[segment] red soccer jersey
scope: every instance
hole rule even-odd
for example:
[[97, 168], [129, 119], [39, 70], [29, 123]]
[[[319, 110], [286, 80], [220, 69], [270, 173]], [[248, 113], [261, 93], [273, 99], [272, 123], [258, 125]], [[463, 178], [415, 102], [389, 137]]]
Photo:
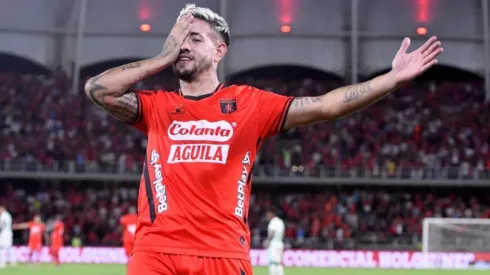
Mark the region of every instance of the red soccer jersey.
[[44, 224], [42, 223], [37, 223], [33, 221], [32, 221], [30, 222], [29, 223], [29, 227], [30, 231], [29, 238], [29, 243], [34, 244], [38, 244], [42, 243], [42, 238], [45, 228]]
[[59, 221], [55, 223], [54, 229], [51, 233], [51, 246], [54, 247], [61, 247], [63, 244], [64, 224], [63, 222]]
[[138, 217], [137, 214], [127, 214], [120, 218], [120, 224], [124, 226], [123, 240], [123, 243], [130, 243], [134, 242], [134, 238], [136, 230], [137, 222]]
[[138, 206], [139, 212], [134, 251], [149, 251], [176, 254], [231, 258], [249, 260], [250, 242], [250, 233], [247, 222], [252, 170], [256, 154], [264, 139], [281, 131], [292, 98], [279, 95], [247, 86], [235, 86], [225, 87], [221, 85], [213, 94], [197, 97], [185, 97], [178, 92], [154, 91], [137, 91], [140, 104], [139, 117], [135, 127], [148, 134], [147, 152], [140, 184]]

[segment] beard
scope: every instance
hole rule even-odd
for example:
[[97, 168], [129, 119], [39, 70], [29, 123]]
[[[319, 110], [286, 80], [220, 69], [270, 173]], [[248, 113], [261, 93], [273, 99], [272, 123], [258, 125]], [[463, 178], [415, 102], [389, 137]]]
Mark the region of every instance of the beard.
[[190, 61], [191, 64], [180, 63], [178, 62], [173, 65], [173, 70], [175, 74], [179, 79], [184, 81], [189, 82], [195, 79], [196, 79], [199, 74], [207, 69], [211, 66], [211, 64], [202, 60], [200, 61], [195, 60], [197, 59], [192, 59], [194, 60]]

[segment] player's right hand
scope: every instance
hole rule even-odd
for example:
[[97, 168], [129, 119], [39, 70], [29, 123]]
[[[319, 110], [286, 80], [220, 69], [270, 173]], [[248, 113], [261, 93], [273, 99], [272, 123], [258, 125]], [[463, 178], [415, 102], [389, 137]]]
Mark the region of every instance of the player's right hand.
[[161, 53], [160, 56], [166, 57], [173, 61], [177, 59], [180, 53], [180, 49], [185, 39], [188, 35], [192, 27], [192, 23], [194, 19], [193, 15], [189, 13], [179, 18], [174, 26], [166, 40]]

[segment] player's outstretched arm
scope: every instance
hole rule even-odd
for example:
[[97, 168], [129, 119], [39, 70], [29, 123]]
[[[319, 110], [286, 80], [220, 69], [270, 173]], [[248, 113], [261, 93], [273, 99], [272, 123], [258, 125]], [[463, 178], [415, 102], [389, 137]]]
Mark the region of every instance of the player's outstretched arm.
[[88, 80], [85, 86], [85, 93], [93, 102], [106, 111], [120, 120], [129, 123], [133, 123], [137, 120], [139, 104], [138, 99], [134, 91], [130, 90], [131, 87], [141, 80], [159, 72], [163, 70], [169, 66], [177, 59], [180, 52], [180, 47], [188, 34], [192, 25], [193, 16], [189, 14], [180, 18], [175, 25], [169, 35], [165, 43], [161, 54], [153, 58], [132, 63], [108, 70]]
[[29, 228], [29, 223], [20, 223], [18, 224], [13, 224], [12, 227], [13, 230], [24, 230]]
[[410, 43], [410, 38], [405, 38], [392, 63], [392, 71], [366, 82], [339, 88], [332, 91], [322, 96], [314, 97], [298, 97], [293, 100], [289, 109], [283, 129], [288, 129], [316, 122], [336, 119], [348, 115], [373, 103], [402, 86], [404, 84], [417, 77], [437, 63], [436, 57], [443, 52], [441, 44], [436, 37], [432, 37], [419, 48], [411, 53], [406, 53]]

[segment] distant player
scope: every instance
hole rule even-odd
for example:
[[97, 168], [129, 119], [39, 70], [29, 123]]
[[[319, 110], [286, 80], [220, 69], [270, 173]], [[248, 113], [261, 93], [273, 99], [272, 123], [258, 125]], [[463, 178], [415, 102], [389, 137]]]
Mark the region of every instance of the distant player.
[[267, 232], [268, 232], [268, 236], [265, 242], [266, 247], [268, 252], [269, 262], [269, 275], [283, 275], [284, 271], [282, 263], [282, 257], [284, 250], [284, 245], [283, 241], [285, 230], [285, 225], [283, 221], [277, 216], [278, 212], [276, 209], [272, 208], [267, 211], [267, 217], [269, 221]]
[[13, 227], [14, 230], [22, 230], [29, 229], [29, 237], [28, 246], [30, 251], [29, 254], [29, 258], [31, 262], [34, 262], [34, 255], [38, 256], [37, 257], [37, 261], [39, 261], [39, 256], [42, 248], [43, 236], [45, 229], [45, 225], [42, 221], [40, 215], [35, 215], [32, 221], [27, 223], [14, 224]]
[[16, 266], [16, 256], [14, 250], [12, 246], [13, 242], [12, 222], [12, 218], [10, 214], [4, 206], [0, 205], [0, 269], [4, 269], [8, 261], [12, 266]]
[[[248, 225], [248, 215], [252, 169], [257, 152], [265, 139], [289, 129], [317, 122], [340, 118], [358, 110], [382, 98], [431, 67], [442, 50], [436, 38], [432, 37], [416, 51], [407, 54], [410, 41], [405, 39], [393, 62], [391, 71], [364, 83], [343, 87], [317, 97], [287, 97], [248, 86], [226, 86], [219, 82], [217, 70], [230, 45], [230, 32], [227, 22], [220, 16], [209, 9], [187, 5], [181, 12], [164, 45], [162, 52], [153, 58], [113, 68], [89, 80], [85, 86], [85, 93], [95, 104], [120, 120], [144, 132], [148, 137], [143, 173], [140, 183], [138, 206], [138, 220], [135, 243], [128, 268], [128, 275], [207, 274], [252, 274], [250, 259], [250, 231]], [[180, 89], [176, 91], [141, 91], [130, 89], [138, 82], [171, 66], [180, 80]]]
[[64, 224], [61, 218], [62, 217], [57, 216], [55, 220], [50, 229], [51, 229], [50, 244], [50, 254], [57, 266], [61, 265], [61, 263], [59, 257], [59, 253], [61, 248], [63, 247], [64, 241], [63, 234], [64, 236]]
[[130, 207], [128, 211], [128, 214], [125, 215], [120, 218], [120, 223], [124, 232], [123, 235], [122, 243], [125, 250], [126, 255], [129, 260], [132, 250], [133, 250], [135, 234], [137, 225], [137, 219], [138, 217], [136, 213], [136, 208], [134, 207]]

